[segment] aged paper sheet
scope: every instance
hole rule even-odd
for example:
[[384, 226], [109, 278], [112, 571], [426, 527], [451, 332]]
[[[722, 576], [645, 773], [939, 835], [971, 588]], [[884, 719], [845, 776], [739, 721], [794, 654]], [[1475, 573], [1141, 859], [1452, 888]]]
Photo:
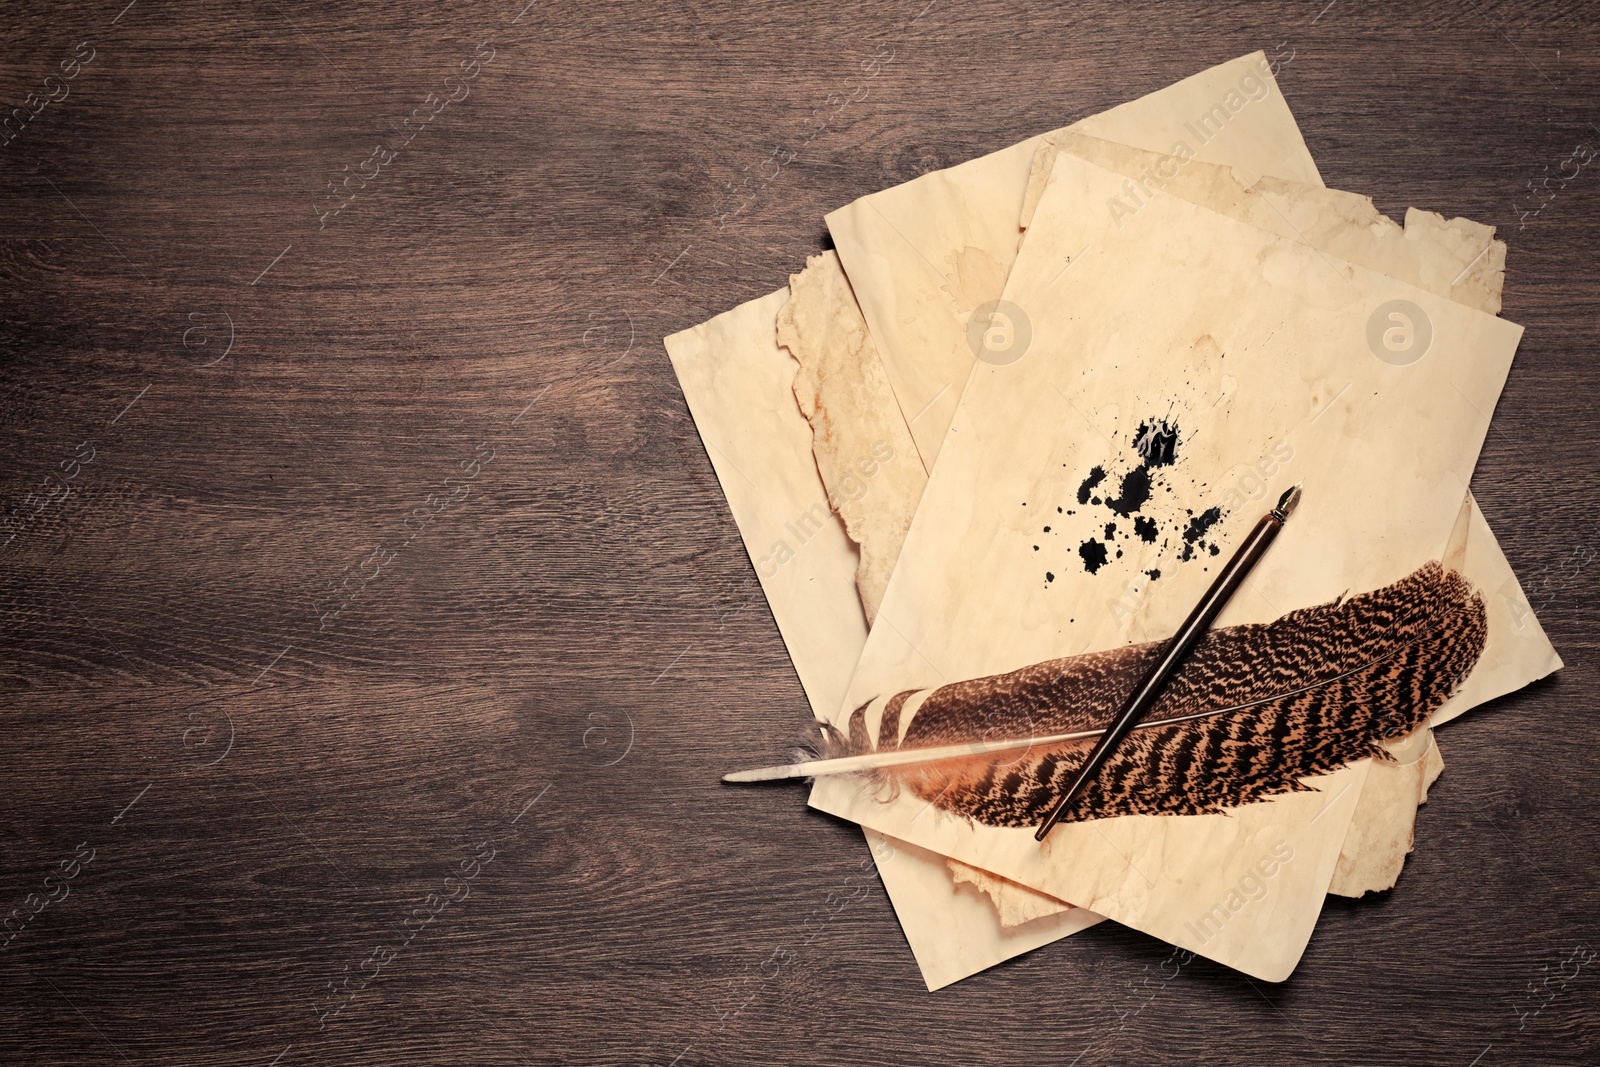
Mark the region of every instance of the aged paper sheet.
[[[1034, 155], [1045, 134], [991, 154], [857, 200], [827, 215], [827, 224], [903, 408], [925, 464], [931, 470], [974, 359], [966, 328], [974, 310], [996, 297], [1017, 254], [1019, 217]], [[1320, 176], [1275, 81], [1266, 56], [1261, 51], [1208, 69], [1159, 91], [1075, 123], [1066, 129], [1155, 152], [1170, 153], [1181, 142], [1199, 160], [1233, 166], [1248, 185], [1264, 173], [1320, 186]]]
[[[1493, 239], [1493, 229], [1465, 219], [1446, 220], [1435, 214], [1410, 208], [1403, 228], [1380, 214], [1364, 196], [1265, 177], [1247, 190], [1228, 169], [1194, 161], [1162, 169], [1163, 156], [1060, 130], [1042, 144], [1030, 175], [1022, 223], [1027, 226], [1056, 155], [1065, 151], [1131, 178], [1153, 175], [1161, 190], [1286, 237], [1300, 237], [1317, 248], [1491, 314], [1499, 313], [1504, 267], [1504, 243]], [[1470, 493], [1451, 540], [1458, 568], [1487, 594], [1491, 631], [1485, 652], [1465, 685], [1433, 718], [1434, 725], [1450, 720], [1466, 709], [1520, 687], [1561, 667], [1560, 659], [1522, 599], [1520, 587]], [[1406, 768], [1376, 763], [1330, 892], [1353, 896], [1394, 886], [1408, 851], [1416, 804], [1418, 765]], [[1403, 834], [1406, 847], [1399, 851], [1380, 843], [1396, 840]]]
[[665, 339], [665, 345], [767, 600], [779, 617], [781, 632], [809, 702], [817, 709], [836, 705], [866, 637], [867, 627], [854, 586], [856, 551], [830, 508], [812, 456], [812, 431], [796, 405], [792, 389], [796, 364], [775, 344], [774, 323], [789, 294], [782, 289]]
[[[1271, 604], [1310, 604], [1386, 584], [1438, 554], [1450, 531], [1520, 329], [1171, 197], [1150, 199], [1130, 219], [1072, 210], [1073, 203], [1108, 203], [1121, 193], [1120, 175], [1062, 156], [1005, 294], [1032, 319], [1036, 348], [1015, 363], [977, 366], [884, 601], [885, 626], [873, 630], [846, 702], [853, 705], [881, 693], [991, 674], [1052, 657], [1166, 635], [1208, 581], [1171, 542], [1131, 550], [1129, 559], [1073, 572], [1071, 554], [1054, 548], [1051, 563], [1030, 563], [1029, 547], [1042, 537], [1022, 508], [1071, 500], [1067, 477], [1081, 478], [1090, 458], [1123, 461], [1135, 421], [1165, 414], [1191, 427], [1188, 503], [1210, 502], [1284, 441], [1294, 440], [1295, 480], [1307, 482], [1311, 513], [1275, 551], [1249, 597], [1229, 607], [1234, 619], [1276, 617]], [[1161, 820], [1137, 816], [1066, 827], [1041, 851], [1027, 834], [931, 818], [913, 826], [907, 803], [874, 801], [848, 782], [821, 782], [812, 803], [1103, 913], [1263, 978], [1282, 979], [1298, 959], [1326, 889], [1367, 768], [1364, 761], [1323, 780], [1324, 795], [1296, 795], [1214, 816]], [[1183, 925], [1207, 894], [1223, 895], [1264, 834], [1280, 836], [1302, 861], [1283, 866], [1272, 901], [1202, 944]], [[1426, 308], [1442, 358], [1395, 368], [1368, 353], [1360, 332], [1379, 299], [1408, 299]], [[1365, 508], [1385, 525], [1385, 552], [1372, 552], [1341, 519]], [[1237, 507], [1222, 515], [1217, 540], [1234, 541], [1255, 512]], [[1417, 469], [1390, 475], [1388, 458], [1413, 456]], [[1130, 589], [1136, 601], [1125, 614], [1104, 610]], [[1057, 520], [1060, 541], [1077, 524]]]
[[778, 344], [798, 362], [793, 395], [812, 428], [813, 453], [833, 511], [839, 516], [860, 552], [856, 582], [869, 627], [874, 616], [928, 477], [837, 256], [831, 251], [811, 257], [804, 271], [790, 277], [790, 299], [780, 308], [777, 321]]
[[[775, 342], [775, 321], [788, 298], [787, 288], [749, 302], [693, 328], [668, 337], [664, 342], [693, 416], [815, 716], [826, 719], [840, 703], [868, 632], [855, 585], [857, 554], [828, 502], [812, 453], [812, 431], [796, 405], [793, 390], [796, 363]], [[887, 890], [930, 991], [1101, 921], [1100, 917], [1077, 907], [1060, 909], [1019, 926], [1004, 927], [990, 899], [970, 886], [956, 886], [941, 855], [865, 830]]]

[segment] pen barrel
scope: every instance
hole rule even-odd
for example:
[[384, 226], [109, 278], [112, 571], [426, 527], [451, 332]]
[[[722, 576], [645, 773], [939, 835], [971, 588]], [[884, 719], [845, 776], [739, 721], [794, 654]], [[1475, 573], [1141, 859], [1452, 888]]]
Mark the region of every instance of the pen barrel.
[[1041, 842], [1079, 792], [1093, 779], [1117, 746], [1143, 717], [1172, 676], [1182, 664], [1283, 526], [1283, 518], [1275, 511], [1262, 517], [1172, 638], [1168, 641], [1158, 662], [1145, 676], [1085, 760], [1073, 782], [1036, 831], [1035, 839]]

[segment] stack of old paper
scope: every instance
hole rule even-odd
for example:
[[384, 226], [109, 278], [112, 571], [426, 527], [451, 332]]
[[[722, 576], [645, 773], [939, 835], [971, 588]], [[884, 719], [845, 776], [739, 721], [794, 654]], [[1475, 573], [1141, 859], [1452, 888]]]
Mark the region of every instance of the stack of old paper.
[[[847, 730], [851, 712], [874, 699], [1170, 636], [1215, 576], [1216, 565], [1287, 486], [1304, 486], [1303, 508], [1217, 624], [1267, 623], [1291, 611], [1385, 586], [1436, 560], [1466, 577], [1485, 603], [1489, 634], [1474, 669], [1430, 723], [1434, 727], [1561, 666], [1467, 487], [1521, 331], [1498, 316], [1506, 250], [1488, 226], [1411, 209], [1400, 227], [1360, 196], [1325, 188], [1264, 54], [1254, 53], [1065, 128], [855, 201], [826, 217], [836, 250], [817, 255], [782, 289], [665, 340], [685, 395], [816, 717]], [[1028, 830], [959, 818], [908, 792], [886, 794], [849, 775], [817, 780], [810, 804], [860, 824], [930, 990], [1109, 918], [1267, 981], [1286, 979], [1300, 958], [1327, 893], [1355, 896], [1393, 886], [1411, 846], [1415, 813], [1444, 764], [1427, 725], [1389, 744], [1387, 760], [1364, 759], [1303, 783], [1309, 788], [1210, 815], [1129, 815], [1061, 825], [1041, 847]], [[889, 731], [879, 699], [870, 727]]]

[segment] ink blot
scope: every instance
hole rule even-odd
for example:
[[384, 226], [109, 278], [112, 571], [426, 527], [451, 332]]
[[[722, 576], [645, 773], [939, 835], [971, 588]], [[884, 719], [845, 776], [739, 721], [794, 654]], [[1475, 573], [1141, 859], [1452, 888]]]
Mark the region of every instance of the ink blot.
[[1108, 507], [1117, 514], [1126, 517], [1139, 510], [1149, 499], [1151, 484], [1149, 468], [1145, 466], [1140, 466], [1127, 473], [1122, 479], [1119, 498], [1115, 499], [1108, 498], [1105, 502]]
[[[1101, 466], [1095, 466], [1079, 487], [1077, 495], [1078, 503], [1085, 504], [1090, 502], [1090, 493], [1106, 478], [1106, 472]], [[1094, 503], [1099, 503], [1097, 498]]]
[[1175, 462], [1177, 446], [1179, 442], [1177, 424], [1169, 425], [1165, 419], [1141, 422], [1134, 436], [1134, 446], [1143, 459], [1145, 465], [1151, 467], [1169, 466]]
[[1221, 518], [1220, 507], [1211, 507], [1201, 514], [1190, 519], [1182, 534], [1185, 546], [1180, 557], [1181, 562], [1193, 558], [1198, 550], [1210, 547], [1203, 539], [1207, 533]]
[[[1179, 561], [1220, 554], [1220, 547], [1209, 540], [1209, 531], [1222, 519], [1222, 509], [1215, 506], [1196, 516], [1192, 510], [1184, 516], [1172, 515], [1169, 509], [1176, 501], [1163, 500], [1160, 507], [1145, 513], [1158, 491], [1175, 494], [1174, 479], [1165, 469], [1177, 467], [1182, 440], [1178, 423], [1169, 410], [1167, 417], [1143, 419], [1126, 439], [1121, 458], [1091, 468], [1075, 490], [1078, 505], [1105, 506], [1115, 518], [1110, 521], [1086, 517], [1088, 539], [1081, 542], [1077, 550], [1087, 572], [1094, 575], [1111, 560], [1124, 558], [1126, 546], [1118, 547], [1118, 519], [1131, 519], [1133, 530], [1122, 529], [1123, 538], [1135, 537], [1146, 545], [1143, 575], [1154, 581], [1163, 571], [1152, 563], [1171, 559], [1170, 552], [1179, 552]], [[1177, 498], [1205, 495], [1205, 483], [1187, 480]], [[1057, 506], [1058, 515], [1075, 516], [1075, 511]], [[1063, 533], [1079, 534], [1077, 527]]]

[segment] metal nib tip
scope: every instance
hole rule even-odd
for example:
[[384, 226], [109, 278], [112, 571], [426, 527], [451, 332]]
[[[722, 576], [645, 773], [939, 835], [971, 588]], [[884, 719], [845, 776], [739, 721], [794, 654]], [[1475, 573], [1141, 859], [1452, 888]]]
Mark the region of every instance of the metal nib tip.
[[1301, 499], [1301, 489], [1297, 484], [1284, 492], [1273, 510], [1273, 514], [1281, 524], [1293, 513]]

